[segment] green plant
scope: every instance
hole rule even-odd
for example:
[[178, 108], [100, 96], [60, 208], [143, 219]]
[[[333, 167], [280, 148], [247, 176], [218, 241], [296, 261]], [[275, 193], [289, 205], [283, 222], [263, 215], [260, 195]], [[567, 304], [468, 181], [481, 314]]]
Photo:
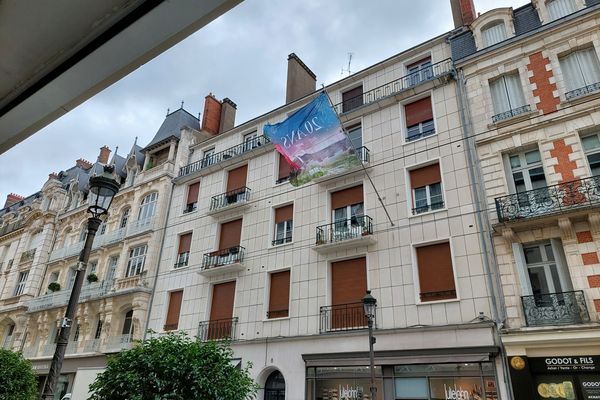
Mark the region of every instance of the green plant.
[[61, 290], [61, 285], [57, 282], [50, 282], [48, 286], [48, 290], [52, 291], [50, 292], [55, 292]]
[[0, 349], [0, 399], [21, 400], [33, 400], [38, 398], [37, 389], [37, 379], [30, 362], [23, 358], [22, 354], [4, 349]]
[[93, 283], [98, 281], [98, 276], [96, 274], [92, 273], [91, 273], [87, 275], [87, 279], [88, 283]]
[[109, 358], [107, 367], [90, 386], [91, 400], [152, 400], [159, 399], [182, 400], [194, 399], [213, 400], [240, 400], [253, 398], [258, 388], [250, 377], [248, 364], [245, 368], [239, 368], [231, 364], [233, 352], [227, 343], [214, 341], [204, 342], [189, 338], [183, 331], [158, 337], [151, 338], [140, 343], [129, 350], [121, 352]]

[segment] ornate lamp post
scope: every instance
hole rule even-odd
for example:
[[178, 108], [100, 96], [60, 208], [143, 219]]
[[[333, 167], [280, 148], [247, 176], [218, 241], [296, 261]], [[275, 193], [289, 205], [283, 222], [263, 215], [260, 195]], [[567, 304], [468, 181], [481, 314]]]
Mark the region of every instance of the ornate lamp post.
[[105, 166], [102, 175], [91, 177], [89, 181], [88, 210], [92, 217], [88, 218], [87, 229], [87, 234], [84, 247], [80, 254], [78, 265], [72, 290], [69, 299], [65, 315], [61, 322], [60, 330], [55, 351], [45, 384], [42, 396], [42, 400], [50, 400], [54, 398], [54, 394], [62, 366], [73, 319], [78, 302], [94, 238], [97, 231], [102, 221], [100, 217], [107, 213], [113, 199], [119, 189], [119, 185], [113, 178], [113, 167]]
[[371, 295], [371, 291], [367, 290], [365, 295], [362, 299], [365, 316], [368, 321], [369, 345], [370, 373], [370, 384], [371, 400], [376, 400], [377, 391], [377, 387], [375, 385], [374, 354], [374, 349], [373, 347], [376, 342], [376, 338], [373, 335], [373, 327], [375, 318], [375, 314], [377, 305], [377, 300]]

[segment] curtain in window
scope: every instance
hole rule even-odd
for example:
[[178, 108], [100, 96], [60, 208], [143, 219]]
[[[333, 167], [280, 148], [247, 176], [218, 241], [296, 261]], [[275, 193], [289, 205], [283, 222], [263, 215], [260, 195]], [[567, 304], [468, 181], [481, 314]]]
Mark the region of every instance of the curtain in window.
[[506, 38], [506, 32], [505, 28], [504, 23], [498, 23], [482, 30], [482, 34], [484, 46], [487, 47], [502, 41]]
[[551, 20], [555, 20], [570, 14], [576, 11], [575, 5], [574, 4], [574, 0], [551, 0], [547, 2], [547, 8], [550, 15]]
[[490, 83], [490, 87], [494, 109], [494, 113], [498, 114], [519, 108], [525, 105], [525, 99], [522, 90], [518, 74], [509, 74], [511, 75], [506, 75]]
[[568, 92], [569, 91], [585, 87], [585, 86], [600, 82], [600, 65], [596, 54], [594, 48], [590, 48], [572, 53], [560, 59], [561, 66]]

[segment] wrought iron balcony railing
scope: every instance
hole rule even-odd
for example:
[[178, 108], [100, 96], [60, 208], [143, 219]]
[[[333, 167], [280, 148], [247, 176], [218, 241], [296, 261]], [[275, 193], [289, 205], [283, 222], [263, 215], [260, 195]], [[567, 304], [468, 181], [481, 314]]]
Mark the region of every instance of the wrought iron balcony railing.
[[319, 226], [316, 229], [316, 244], [319, 245], [334, 243], [357, 238], [373, 234], [373, 225], [371, 217], [365, 215], [363, 216], [358, 216], [345, 220], [340, 220], [330, 224]]
[[280, 245], [286, 243], [290, 243], [292, 240], [292, 236], [290, 235], [291, 236], [286, 236], [282, 238], [276, 239], [272, 241], [272, 246], [275, 246]]
[[569, 325], [591, 322], [583, 291], [571, 291], [567, 292], [544, 294], [538, 294], [526, 296], [522, 296], [522, 302], [527, 326]]
[[36, 250], [35, 248], [23, 252], [21, 253], [20, 262], [22, 264], [33, 260], [34, 256], [35, 257]]
[[220, 152], [209, 155], [200, 160], [197, 161], [180, 168], [178, 176], [181, 177], [186, 176], [226, 160], [233, 158], [270, 143], [270, 141], [265, 135], [261, 135]]
[[178, 254], [177, 261], [174, 265], [174, 268], [181, 268], [187, 266], [188, 266], [190, 252], [188, 251], [183, 253]]
[[[319, 328], [321, 333], [337, 331], [345, 331], [363, 329], [368, 327], [368, 320], [365, 314], [363, 304], [362, 302], [358, 302], [354, 303], [342, 304], [320, 307], [320, 321]], [[376, 326], [376, 321], [374, 321], [374, 326]]]
[[494, 123], [515, 117], [517, 116], [531, 111], [531, 106], [528, 104], [523, 106], [500, 113], [493, 116], [492, 117], [492, 122]]
[[223, 266], [232, 264], [241, 263], [243, 260], [245, 249], [244, 247], [238, 245], [230, 248], [214, 251], [203, 255], [202, 270], [207, 270]]
[[215, 320], [203, 321], [199, 323], [198, 332], [198, 340], [202, 341], [213, 340], [221, 340], [225, 339], [234, 340], [236, 339], [236, 331], [238, 320], [237, 316], [232, 318]]
[[422, 83], [453, 73], [452, 62], [450, 58], [422, 68], [409, 74], [388, 83], [365, 92], [361, 95], [348, 99], [333, 106], [339, 114], [353, 110], [363, 105], [369, 104], [381, 99], [413, 88]]
[[600, 82], [597, 82], [577, 89], [566, 92], [565, 95], [566, 99], [569, 100], [591, 93], [595, 92], [600, 90]]
[[369, 163], [370, 161], [370, 153], [368, 148], [364, 146], [362, 146], [356, 149], [356, 153], [359, 159], [364, 163]]
[[582, 208], [596, 207], [600, 205], [600, 176], [592, 177], [518, 193], [496, 198], [495, 201], [498, 218], [500, 222], [506, 222], [535, 217], [551, 215]]
[[211, 199], [210, 210], [213, 211], [217, 210], [237, 204], [248, 202], [250, 198], [250, 194], [251, 190], [249, 188], [244, 186], [244, 187], [235, 189], [212, 197]]

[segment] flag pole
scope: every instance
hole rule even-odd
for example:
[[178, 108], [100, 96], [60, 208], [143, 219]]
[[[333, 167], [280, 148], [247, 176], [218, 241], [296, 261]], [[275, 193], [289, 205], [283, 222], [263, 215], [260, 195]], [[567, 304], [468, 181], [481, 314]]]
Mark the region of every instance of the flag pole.
[[385, 205], [379, 193], [364, 164], [362, 159], [356, 154], [358, 154], [357, 150], [354, 146], [349, 137], [348, 133], [341, 120], [337, 111], [333, 106], [333, 103], [329, 94], [325, 89], [323, 84], [322, 87], [322, 92], [326, 94], [329, 100], [331, 107], [333, 108], [339, 123], [344, 133], [348, 138], [354, 150], [356, 155], [360, 162], [364, 172], [366, 175], [370, 183], [374, 190], [378, 200], [383, 208], [388, 219], [392, 227], [395, 226], [386, 206]]

